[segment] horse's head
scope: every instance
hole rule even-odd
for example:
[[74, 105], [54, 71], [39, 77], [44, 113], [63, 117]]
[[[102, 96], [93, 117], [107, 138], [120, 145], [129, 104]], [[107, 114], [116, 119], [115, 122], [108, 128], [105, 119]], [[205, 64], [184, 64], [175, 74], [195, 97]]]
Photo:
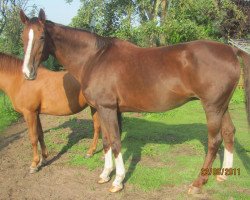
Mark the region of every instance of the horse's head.
[[38, 17], [36, 17], [29, 19], [21, 9], [20, 14], [20, 16], [21, 20], [24, 25], [22, 36], [25, 54], [23, 66], [23, 72], [26, 79], [31, 80], [35, 79], [36, 77], [37, 69], [41, 62], [47, 59], [49, 55], [46, 45], [48, 39], [46, 34], [45, 25], [46, 21], [45, 12], [41, 9]]

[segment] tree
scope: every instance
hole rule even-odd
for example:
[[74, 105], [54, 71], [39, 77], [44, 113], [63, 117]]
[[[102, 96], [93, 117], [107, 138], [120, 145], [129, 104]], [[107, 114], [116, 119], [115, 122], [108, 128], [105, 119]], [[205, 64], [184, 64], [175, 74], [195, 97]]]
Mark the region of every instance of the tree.
[[[111, 36], [116, 36], [123, 39], [127, 39], [142, 46], [155, 46], [169, 44], [198, 39], [205, 39], [224, 40], [229, 37], [241, 37], [245, 35], [244, 26], [246, 18], [243, 12], [230, 0], [143, 0], [105, 0], [101, 1], [81, 0], [82, 5], [77, 14], [73, 19], [71, 25], [75, 27], [87, 28], [102, 35]], [[73, 0], [67, 0], [69, 3]]]
[[[17, 55], [21, 55], [23, 51], [22, 50], [21, 38], [20, 38], [22, 30], [22, 24], [20, 21], [19, 17], [19, 13], [20, 9], [27, 10], [28, 6], [29, 0], [0, 0], [0, 51], [5, 52]], [[34, 5], [30, 7], [29, 8], [33, 13], [36, 8]]]

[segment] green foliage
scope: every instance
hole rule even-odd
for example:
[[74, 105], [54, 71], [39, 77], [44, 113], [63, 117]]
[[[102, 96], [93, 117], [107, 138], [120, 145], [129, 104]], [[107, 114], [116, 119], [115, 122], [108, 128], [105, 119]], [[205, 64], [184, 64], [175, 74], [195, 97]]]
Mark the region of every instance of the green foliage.
[[243, 13], [232, 1], [228, 0], [215, 1], [213, 0], [179, 0], [173, 1], [161, 0], [163, 1], [155, 0], [151, 1], [147, 0], [127, 1], [122, 0], [108, 1], [96, 1], [82, 0], [82, 6], [79, 10], [77, 15], [72, 20], [71, 26], [90, 29], [99, 34], [106, 36], [114, 36], [123, 39], [129, 40], [141, 46], [156, 46], [176, 43], [199, 39], [204, 39], [225, 40], [229, 37], [242, 37], [245, 33], [245, 27], [246, 17]]
[[[13, 54], [22, 58], [23, 56], [23, 47], [21, 39], [21, 34], [23, 26], [20, 20], [19, 13], [20, 9], [26, 10], [26, 6], [29, 1], [30, 0], [21, 0], [17, 2], [13, 1], [5, 1], [3, 7], [5, 8], [4, 12], [4, 16], [0, 17], [0, 21], [3, 25], [3, 20], [4, 22], [4, 26], [2, 26], [2, 30], [0, 33], [0, 52], [8, 53], [9, 54]], [[30, 12], [29, 16], [34, 16], [36, 12], [37, 8], [35, 5], [34, 5], [29, 8]]]
[[[200, 0], [196, 1], [192, 0], [179, 0], [175, 1], [171, 1], [172, 3], [168, 12], [163, 28], [165, 35], [165, 40], [167, 44], [173, 44], [192, 40], [201, 39], [226, 40], [229, 37], [242, 37], [244, 33], [246, 18], [242, 11], [238, 9], [236, 5], [232, 1], [226, 0], [221, 1], [220, 0], [221, 4], [213, 0]], [[230, 11], [231, 15], [228, 15]]]
[[247, 18], [242, 11], [243, 10], [239, 10], [236, 5], [227, 0], [228, 1], [224, 0], [222, 6], [222, 13], [223, 19], [222, 17], [221, 23], [219, 28], [220, 32], [221, 35], [230, 38], [228, 37], [232, 37], [239, 38], [244, 36], [245, 37], [247, 33], [246, 22]]
[[208, 39], [211, 37], [208, 33], [208, 29], [202, 26], [200, 26], [193, 21], [189, 19], [184, 19], [178, 20], [172, 19], [174, 20], [170, 20], [168, 24], [167, 22], [164, 26], [163, 30], [165, 38], [165, 43], [170, 44], [175, 44], [177, 43], [190, 41], [198, 39]]
[[[3, 52], [16, 55], [22, 57], [23, 53], [23, 48], [21, 38], [21, 34], [23, 25], [22, 24], [20, 20], [19, 13], [20, 9], [22, 9], [26, 10], [26, 6], [29, 1], [30, 0], [22, 0], [18, 1], [6, 1], [2, 2], [2, 6], [0, 10], [0, 13], [3, 13], [0, 17], [1, 30], [0, 35], [0, 51]], [[30, 9], [30, 15], [34, 15], [36, 11], [36, 7], [34, 4]]]
[[13, 122], [17, 120], [20, 116], [20, 114], [14, 111], [11, 103], [7, 96], [5, 96], [0, 90], [0, 132], [2, 131]]
[[45, 61], [43, 63], [44, 66], [50, 70], [55, 71], [59, 71], [63, 69], [63, 66], [57, 61], [55, 57], [51, 56], [49, 56], [49, 58]]

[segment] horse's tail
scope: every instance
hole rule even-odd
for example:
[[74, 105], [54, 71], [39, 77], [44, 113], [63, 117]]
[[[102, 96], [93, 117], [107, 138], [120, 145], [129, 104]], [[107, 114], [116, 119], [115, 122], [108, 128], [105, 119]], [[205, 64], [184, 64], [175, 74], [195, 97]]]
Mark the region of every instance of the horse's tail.
[[234, 48], [234, 50], [237, 56], [241, 57], [243, 61], [244, 66], [243, 69], [244, 84], [245, 94], [245, 100], [247, 116], [248, 124], [250, 127], [250, 55], [247, 53], [237, 48]]

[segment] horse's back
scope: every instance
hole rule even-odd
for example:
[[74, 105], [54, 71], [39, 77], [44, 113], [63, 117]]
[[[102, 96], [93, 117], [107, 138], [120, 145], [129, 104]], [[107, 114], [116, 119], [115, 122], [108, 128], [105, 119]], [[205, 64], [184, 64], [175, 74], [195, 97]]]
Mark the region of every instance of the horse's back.
[[90, 76], [92, 78], [87, 85], [93, 86], [96, 93], [101, 92], [106, 100], [105, 104], [119, 103], [120, 110], [128, 111], [132, 110], [145, 111], [165, 111], [176, 107], [194, 98], [207, 98], [206, 93], [215, 93], [229, 90], [234, 87], [239, 77], [239, 67], [237, 57], [230, 46], [210, 41], [195, 41], [172, 46], [156, 48], [141, 48], [131, 45], [126, 45], [122, 42], [113, 46], [100, 61], [97, 66], [93, 66], [95, 69]]

